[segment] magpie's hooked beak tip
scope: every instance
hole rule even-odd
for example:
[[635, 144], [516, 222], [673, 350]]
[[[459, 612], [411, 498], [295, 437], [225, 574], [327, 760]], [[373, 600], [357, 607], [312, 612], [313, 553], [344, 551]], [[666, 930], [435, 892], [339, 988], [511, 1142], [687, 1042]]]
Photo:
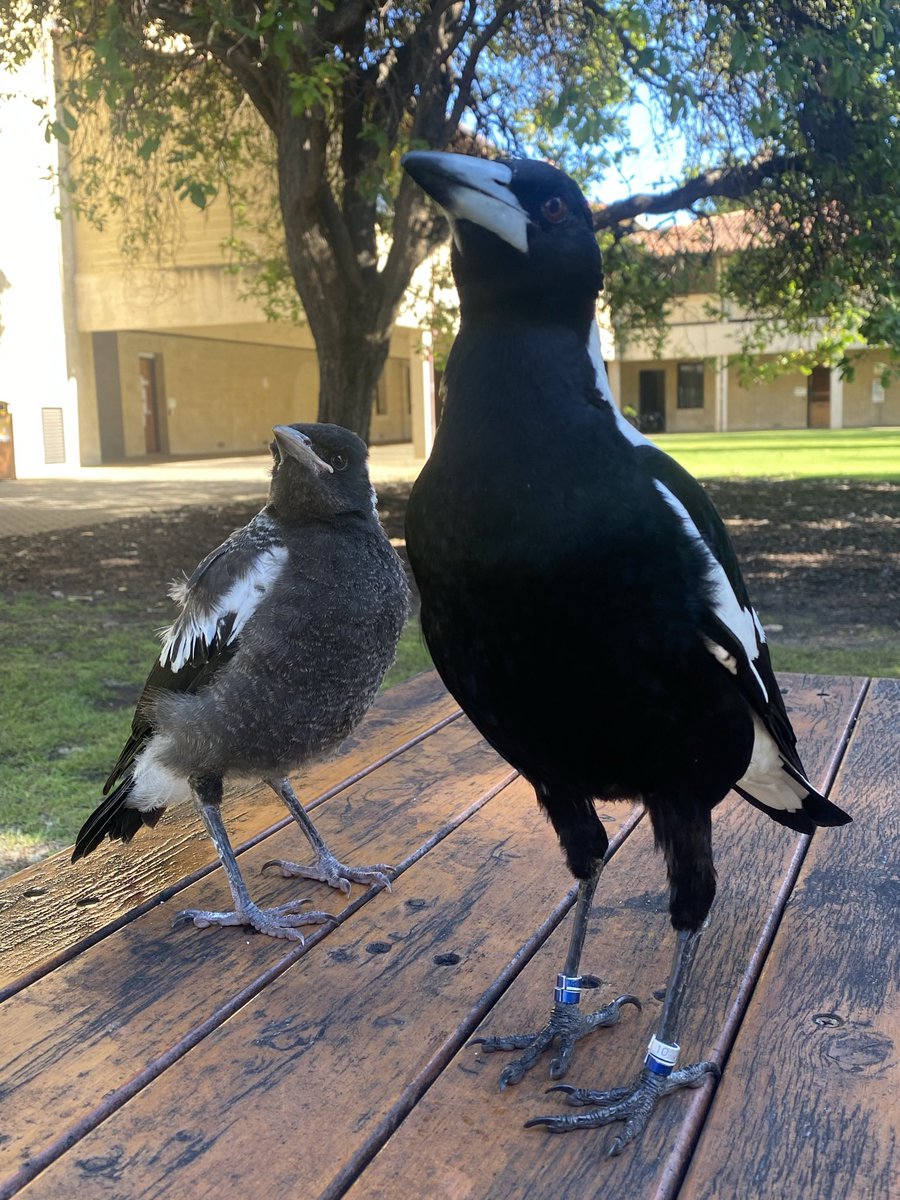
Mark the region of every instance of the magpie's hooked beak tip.
[[278, 425], [273, 428], [273, 433], [283, 459], [289, 457], [311, 470], [317, 475], [333, 474], [333, 467], [318, 456], [313, 449], [311, 440], [305, 435], [290, 426]]
[[406, 154], [401, 161], [406, 173], [447, 213], [457, 246], [461, 241], [457, 223], [465, 221], [485, 229], [523, 254], [529, 253], [528, 230], [531, 220], [511, 187], [514, 177], [513, 167], [507, 162], [439, 151], [414, 151]]

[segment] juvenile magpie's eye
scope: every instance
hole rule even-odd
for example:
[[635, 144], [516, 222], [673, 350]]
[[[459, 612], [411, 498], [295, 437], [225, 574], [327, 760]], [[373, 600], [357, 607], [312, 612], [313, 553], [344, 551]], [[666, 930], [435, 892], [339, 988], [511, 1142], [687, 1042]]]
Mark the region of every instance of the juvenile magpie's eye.
[[333, 468], [336, 472], [345, 470], [348, 464], [346, 456], [340, 453], [337, 453], [331, 456], [330, 461]]
[[562, 197], [554, 196], [544, 202], [541, 207], [541, 212], [543, 216], [549, 223], [554, 224], [562, 222], [568, 216], [568, 206], [566, 201]]

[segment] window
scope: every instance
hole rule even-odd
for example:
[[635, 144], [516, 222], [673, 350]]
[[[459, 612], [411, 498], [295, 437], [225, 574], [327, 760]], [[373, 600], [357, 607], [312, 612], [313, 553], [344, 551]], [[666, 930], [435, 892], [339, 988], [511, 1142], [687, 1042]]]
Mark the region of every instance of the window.
[[55, 407], [45, 407], [41, 409], [44, 450], [44, 460], [46, 464], [61, 464], [66, 462], [63, 409]]
[[677, 408], [682, 409], [695, 409], [704, 407], [704, 376], [705, 370], [703, 362], [678, 363], [677, 390]]

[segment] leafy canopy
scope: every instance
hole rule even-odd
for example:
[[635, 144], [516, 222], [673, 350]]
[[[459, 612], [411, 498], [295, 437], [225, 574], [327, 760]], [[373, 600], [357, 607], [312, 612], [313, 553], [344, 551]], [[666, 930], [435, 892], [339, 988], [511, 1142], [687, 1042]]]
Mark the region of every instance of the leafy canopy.
[[399, 157], [409, 147], [457, 148], [480, 153], [524, 153], [552, 158], [587, 186], [629, 162], [627, 111], [636, 102], [647, 107], [660, 140], [677, 133], [684, 146], [683, 169], [653, 192], [598, 205], [595, 220], [605, 248], [609, 295], [616, 320], [624, 330], [658, 332], [678, 286], [676, 260], [654, 258], [637, 237], [640, 217], [688, 212], [701, 217], [739, 205], [756, 217], [751, 249], [731, 256], [717, 281], [720, 304], [738, 302], [763, 318], [753, 334], [762, 345], [775, 330], [819, 336], [819, 360], [843, 361], [859, 337], [900, 351], [897, 61], [900, 19], [893, 0], [758, 0], [715, 3], [702, 0], [419, 0], [375, 5], [369, 0], [145, 0], [0, 0], [5, 66], [23, 62], [50, 26], [66, 67], [56, 107], [45, 112], [47, 133], [68, 147], [66, 183], [79, 210], [99, 223], [115, 208], [126, 215], [125, 241], [138, 252], [158, 243], [179, 204], [229, 203], [235, 231], [229, 249], [243, 277], [275, 316], [298, 316], [301, 301], [321, 352], [341, 331], [319, 311], [328, 295], [360, 341], [385, 338], [413, 271], [446, 231], [401, 175]]

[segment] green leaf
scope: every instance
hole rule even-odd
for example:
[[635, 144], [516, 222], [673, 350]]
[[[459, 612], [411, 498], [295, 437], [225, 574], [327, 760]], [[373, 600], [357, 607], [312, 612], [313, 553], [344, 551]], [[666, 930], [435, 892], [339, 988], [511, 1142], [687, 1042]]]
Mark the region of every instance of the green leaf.
[[157, 135], [152, 135], [146, 138], [138, 149], [138, 154], [144, 161], [148, 161], [156, 151], [160, 144], [160, 137]]
[[739, 74], [742, 70], [747, 60], [750, 48], [746, 37], [740, 29], [736, 29], [732, 36], [730, 52], [731, 62], [731, 69], [734, 74]]

